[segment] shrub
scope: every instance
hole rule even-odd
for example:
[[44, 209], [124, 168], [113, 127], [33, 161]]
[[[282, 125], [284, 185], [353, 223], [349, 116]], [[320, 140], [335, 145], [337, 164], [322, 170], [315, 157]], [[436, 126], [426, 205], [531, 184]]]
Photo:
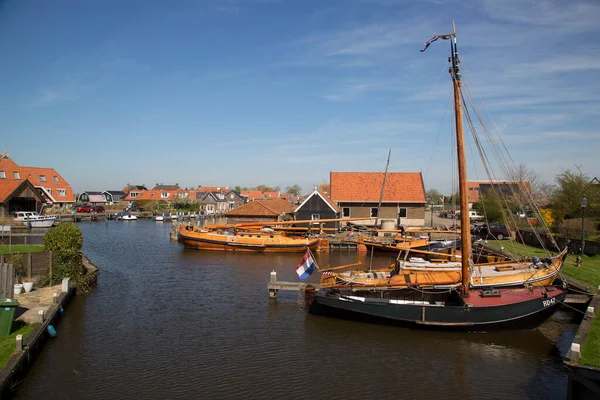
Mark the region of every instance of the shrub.
[[82, 233], [79, 227], [73, 223], [61, 223], [44, 235], [44, 251], [80, 251], [82, 247], [83, 239]]
[[25, 268], [22, 255], [19, 253], [14, 253], [7, 257], [7, 263], [12, 265], [14, 269], [17, 283], [23, 283], [25, 276], [26, 278]]
[[54, 251], [52, 274], [49, 278], [51, 284], [56, 284], [61, 282], [63, 278], [70, 278], [79, 286], [85, 271], [82, 261], [82, 254], [81, 250], [83, 241], [83, 236], [81, 231], [77, 225], [73, 223], [62, 223], [50, 230], [44, 237], [44, 247], [45, 251]]

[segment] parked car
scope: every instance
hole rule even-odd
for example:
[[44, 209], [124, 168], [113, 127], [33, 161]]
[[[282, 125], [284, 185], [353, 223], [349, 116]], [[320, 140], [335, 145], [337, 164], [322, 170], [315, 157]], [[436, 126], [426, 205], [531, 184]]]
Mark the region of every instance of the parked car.
[[491, 223], [487, 224], [483, 224], [476, 226], [473, 230], [475, 235], [482, 238], [495, 238], [499, 240], [502, 240], [511, 236], [511, 230], [509, 226], [505, 224], [497, 223]]
[[103, 213], [105, 212], [105, 210], [104, 206], [101, 205], [91, 206], [90, 212]]
[[76, 208], [76, 212], [79, 213], [87, 213], [91, 212], [91, 208], [92, 206], [88, 204], [82, 204]]
[[[475, 211], [469, 211], [469, 216], [470, 220], [475, 221], [479, 221], [484, 219], [484, 216], [480, 215]], [[461, 212], [457, 212], [455, 215], [456, 220], [457, 219], [460, 219]]]

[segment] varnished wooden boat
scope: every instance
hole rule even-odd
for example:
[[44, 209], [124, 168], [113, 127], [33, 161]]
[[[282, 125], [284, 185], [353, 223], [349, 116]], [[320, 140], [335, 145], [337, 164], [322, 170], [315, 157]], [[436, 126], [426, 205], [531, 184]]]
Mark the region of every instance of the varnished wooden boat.
[[293, 252], [304, 252], [308, 249], [315, 250], [318, 246], [319, 242], [319, 238], [303, 238], [289, 237], [282, 233], [270, 231], [232, 231], [210, 230], [190, 227], [181, 225], [178, 231], [178, 240], [185, 245], [185, 247], [199, 250], [222, 251], [249, 252], [276, 252], [280, 253]]
[[[389, 269], [373, 271], [355, 270], [336, 272], [329, 270], [322, 270], [321, 284], [328, 287], [343, 286], [350, 286], [357, 288], [391, 287], [395, 288], [410, 287], [434, 287], [459, 286], [461, 281], [461, 262], [430, 262], [416, 258], [412, 258], [406, 261], [400, 260]], [[560, 272], [567, 253], [566, 247], [561, 253], [555, 256], [540, 259], [534, 258], [523, 261], [504, 261], [473, 265], [470, 269], [470, 287], [476, 289], [510, 287], [522, 285], [542, 286], [551, 285]]]
[[372, 237], [356, 236], [349, 236], [344, 240], [360, 245], [364, 245], [368, 251], [374, 250], [379, 251], [398, 253], [409, 251], [413, 254], [417, 253], [425, 255], [428, 258], [427, 252], [434, 252], [440, 254], [448, 254], [461, 246], [460, 240], [429, 240], [428, 238], [405, 236], [396, 235], [393, 241]]

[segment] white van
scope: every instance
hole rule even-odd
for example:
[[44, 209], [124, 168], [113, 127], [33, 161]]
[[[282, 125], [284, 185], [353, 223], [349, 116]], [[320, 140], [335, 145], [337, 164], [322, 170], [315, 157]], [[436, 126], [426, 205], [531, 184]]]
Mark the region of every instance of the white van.
[[[483, 220], [484, 218], [484, 216], [480, 215], [475, 211], [469, 211], [469, 214], [470, 220], [476, 221]], [[457, 212], [455, 217], [456, 219], [460, 219], [460, 212]]]

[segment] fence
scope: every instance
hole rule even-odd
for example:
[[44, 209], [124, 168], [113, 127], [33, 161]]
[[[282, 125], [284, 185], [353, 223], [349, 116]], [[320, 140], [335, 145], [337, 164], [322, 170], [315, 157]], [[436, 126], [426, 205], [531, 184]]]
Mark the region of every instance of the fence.
[[0, 298], [4, 299], [8, 298], [13, 299], [14, 274], [14, 269], [12, 265], [0, 262]]
[[[48, 252], [24, 253], [16, 255], [20, 257], [23, 264], [26, 277], [34, 281], [40, 281], [52, 276], [53, 260], [54, 256], [53, 252]], [[5, 255], [0, 255], [0, 264], [4, 264], [9, 259], [7, 258], [16, 256], [7, 254]], [[14, 278], [14, 269], [12, 275]]]
[[[517, 241], [521, 242], [528, 245], [536, 247], [542, 247], [543, 244], [545, 248], [551, 249], [555, 248], [552, 242], [552, 237], [542, 233], [538, 232], [536, 237], [535, 232], [529, 231], [519, 230], [516, 235]], [[578, 255], [582, 246], [581, 238], [554, 237], [554, 239], [560, 248], [569, 247], [569, 251]], [[600, 254], [600, 241], [595, 241], [585, 240], [584, 255], [592, 256]], [[539, 242], [537, 235], [541, 239], [542, 243]]]

